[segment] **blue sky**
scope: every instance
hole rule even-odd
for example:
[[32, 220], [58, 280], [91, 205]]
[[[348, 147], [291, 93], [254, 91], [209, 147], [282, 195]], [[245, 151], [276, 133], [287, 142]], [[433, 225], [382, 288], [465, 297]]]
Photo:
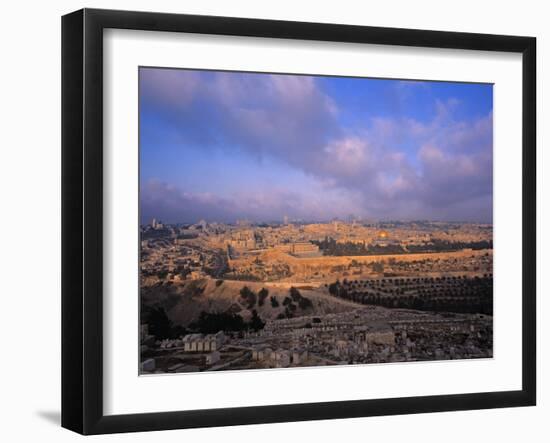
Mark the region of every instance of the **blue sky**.
[[229, 222], [245, 218], [256, 221], [278, 221], [284, 216], [313, 221], [354, 216], [372, 219], [415, 219], [492, 221], [492, 85], [476, 84], [206, 71], [152, 68], [140, 68], [140, 206], [142, 223], [156, 217], [168, 222], [223, 221]]

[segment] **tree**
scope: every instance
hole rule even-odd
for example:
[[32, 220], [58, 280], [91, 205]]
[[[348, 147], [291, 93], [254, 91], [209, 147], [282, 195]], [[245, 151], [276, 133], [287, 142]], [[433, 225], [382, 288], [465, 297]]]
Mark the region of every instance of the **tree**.
[[314, 307], [313, 306], [313, 304], [309, 298], [303, 297], [298, 302], [300, 308], [303, 310]]
[[190, 327], [198, 332], [206, 334], [211, 334], [220, 331], [241, 331], [247, 329], [247, 325], [240, 315], [231, 313], [210, 313], [202, 311], [197, 322], [193, 323]]
[[265, 323], [258, 315], [256, 310], [253, 310], [251, 320], [250, 320], [248, 325], [251, 330], [257, 331], [264, 328], [265, 324]]
[[259, 306], [263, 306], [264, 303], [266, 298], [268, 297], [269, 291], [265, 288], [263, 288], [259, 291], [258, 296], [258, 304]]
[[275, 296], [271, 296], [270, 300], [272, 308], [275, 308], [279, 307], [279, 303], [276, 297]]
[[166, 270], [162, 270], [158, 272], [158, 278], [162, 280], [166, 279], [167, 275], [168, 275], [168, 271]]
[[246, 301], [247, 307], [249, 309], [251, 309], [256, 303], [256, 295], [248, 286], [244, 286], [240, 291], [240, 294], [242, 298]]
[[290, 295], [293, 301], [297, 301], [301, 298], [301, 294], [297, 288], [293, 287], [291, 287], [290, 290]]
[[339, 291], [339, 283], [337, 282], [333, 283], [331, 283], [328, 288], [330, 294], [334, 296], [337, 296]]
[[246, 299], [253, 293], [248, 286], [243, 286], [240, 291], [240, 294], [242, 298]]
[[149, 333], [159, 339], [171, 338], [172, 334], [172, 330], [173, 324], [167, 315], [163, 307], [157, 307], [149, 308], [148, 312], [144, 313], [147, 318], [147, 322], [149, 330]]

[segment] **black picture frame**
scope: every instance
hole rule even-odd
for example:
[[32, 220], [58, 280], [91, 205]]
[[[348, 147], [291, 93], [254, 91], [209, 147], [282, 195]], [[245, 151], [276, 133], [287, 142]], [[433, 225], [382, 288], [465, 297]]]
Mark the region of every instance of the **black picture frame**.
[[[62, 20], [62, 426], [82, 434], [94, 434], [250, 424], [479, 409], [536, 405], [536, 38], [526, 37], [402, 29], [174, 14], [83, 9], [64, 16]], [[290, 404], [123, 415], [103, 415], [103, 316], [102, 281], [103, 249], [103, 165], [103, 30], [108, 28], [324, 41], [509, 52], [522, 54], [523, 75], [522, 120], [523, 187], [522, 328], [522, 389], [516, 391], [492, 392], [298, 404]]]

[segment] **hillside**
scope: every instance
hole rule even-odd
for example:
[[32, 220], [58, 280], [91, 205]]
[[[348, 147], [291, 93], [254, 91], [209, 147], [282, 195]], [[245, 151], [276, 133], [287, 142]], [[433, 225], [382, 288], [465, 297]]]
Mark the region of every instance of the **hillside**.
[[[357, 304], [330, 296], [324, 288], [300, 287], [298, 293], [294, 292], [294, 299], [291, 295], [289, 286], [277, 284], [207, 279], [201, 279], [178, 283], [141, 287], [141, 294], [142, 303], [148, 306], [161, 306], [166, 312], [171, 321], [178, 325], [187, 326], [197, 320], [202, 311], [213, 313], [229, 312], [239, 314], [246, 320], [250, 318], [254, 309], [263, 320], [271, 320], [281, 316], [322, 315], [332, 313], [348, 311], [357, 308]], [[261, 289], [267, 289], [267, 296]], [[242, 290], [246, 286], [250, 291]]]

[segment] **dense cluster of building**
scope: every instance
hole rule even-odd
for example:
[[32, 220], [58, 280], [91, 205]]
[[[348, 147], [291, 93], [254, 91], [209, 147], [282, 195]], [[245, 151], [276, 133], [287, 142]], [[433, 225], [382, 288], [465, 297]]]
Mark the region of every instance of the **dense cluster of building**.
[[[271, 281], [286, 277], [293, 277], [293, 266], [299, 268], [301, 264], [307, 264], [311, 269], [306, 269], [306, 278], [329, 278], [329, 274], [334, 274], [342, 271], [357, 274], [371, 274], [381, 267], [386, 273], [397, 272], [421, 273], [433, 271], [434, 267], [443, 272], [452, 269], [464, 271], [487, 271], [492, 265], [492, 226], [480, 224], [421, 222], [376, 224], [334, 221], [329, 223], [252, 225], [246, 222], [236, 224], [208, 223], [204, 220], [192, 225], [168, 225], [153, 219], [152, 224], [141, 226], [141, 259], [142, 275], [148, 277], [156, 275], [170, 279], [197, 279], [207, 275], [245, 280], [250, 279]], [[336, 244], [347, 245], [357, 244], [365, 247], [354, 262], [343, 264], [346, 268], [342, 270], [337, 260], [331, 261], [329, 257], [321, 257], [331, 251], [319, 249], [328, 239]], [[470, 254], [440, 255], [426, 254], [432, 252], [449, 252], [441, 249], [448, 248], [461, 252], [466, 244], [479, 248]], [[377, 266], [373, 267], [372, 255], [381, 257]], [[316, 260], [309, 263], [292, 260], [292, 258]], [[479, 257], [479, 249], [486, 249], [483, 257]], [[368, 251], [380, 251], [384, 255], [379, 255]]]
[[[150, 334], [145, 323], [141, 332], [141, 374], [166, 373], [367, 363], [492, 357], [492, 225], [422, 222], [371, 223], [366, 222], [294, 223], [252, 224], [245, 221], [233, 224], [199, 222], [191, 225], [171, 225], [155, 220], [141, 229], [141, 288], [147, 288], [148, 300], [154, 300], [155, 289], [170, 286], [176, 295], [195, 282], [210, 281], [214, 289], [224, 281], [260, 282], [303, 287], [327, 301], [337, 299], [342, 307], [335, 312], [317, 311], [319, 304], [311, 303], [295, 315], [282, 315], [283, 305], [273, 308], [278, 314], [263, 318], [263, 327], [258, 330], [221, 330], [212, 334], [202, 334], [191, 328], [177, 336], [161, 337]], [[231, 315], [253, 307], [232, 305]], [[360, 251], [359, 255], [336, 255], [348, 251]], [[377, 255], [368, 252], [374, 250], [388, 251]], [[274, 297], [264, 300], [267, 306]]]
[[[214, 348], [205, 346], [200, 348], [194, 333], [175, 340], [157, 342], [157, 352], [149, 354], [154, 357], [146, 360], [141, 373], [167, 372], [180, 372], [184, 367], [196, 370], [249, 369], [349, 364], [383, 363], [394, 362], [475, 358], [492, 358], [492, 317], [483, 315], [448, 314], [411, 312], [404, 310], [393, 310], [372, 306], [343, 313], [329, 315], [322, 318], [308, 317], [271, 321], [261, 331], [227, 337]], [[188, 346], [188, 342], [197, 343], [197, 346]], [[198, 337], [199, 342], [206, 338]], [[146, 371], [147, 363], [151, 369]], [[156, 362], [152, 366], [150, 360]]]

